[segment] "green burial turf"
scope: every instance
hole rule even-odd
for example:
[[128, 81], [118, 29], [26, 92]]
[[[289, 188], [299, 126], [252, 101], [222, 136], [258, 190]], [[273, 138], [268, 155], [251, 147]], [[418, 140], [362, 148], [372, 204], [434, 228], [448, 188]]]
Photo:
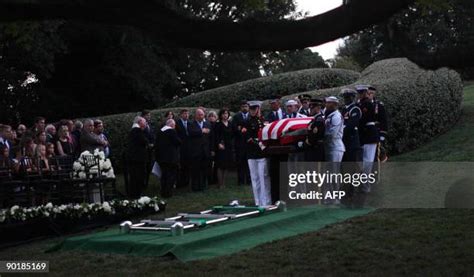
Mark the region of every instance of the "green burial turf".
[[374, 209], [339, 209], [317, 206], [293, 208], [284, 211], [269, 211], [255, 217], [231, 220], [214, 225], [202, 227], [198, 230], [190, 231], [186, 230], [183, 236], [173, 236], [168, 232], [149, 232], [137, 231], [130, 234], [121, 234], [118, 228], [112, 228], [107, 231], [69, 238], [51, 249], [51, 251], [64, 250], [83, 250], [104, 253], [127, 254], [139, 256], [162, 256], [170, 254], [182, 261], [202, 260], [227, 255], [251, 248], [264, 243], [321, 229], [325, 226], [342, 221], [353, 217], [367, 214]]
[[[14, 260], [27, 259], [50, 260], [51, 276], [77, 275], [86, 276], [127, 276], [131, 275], [150, 276], [192, 276], [211, 275], [220, 276], [237, 275], [241, 276], [264, 275], [292, 275], [307, 276], [321, 275], [344, 276], [349, 275], [368, 276], [474, 276], [474, 210], [428, 209], [386, 209], [376, 211], [366, 215], [327, 226], [320, 230], [264, 244], [251, 249], [230, 255], [207, 260], [184, 263], [171, 257], [142, 257], [112, 254], [100, 254], [83, 251], [60, 251], [44, 254], [44, 250], [60, 242], [62, 238], [45, 240], [0, 251], [0, 260]], [[430, 143], [412, 152], [396, 157], [391, 157], [391, 161], [474, 161], [474, 86], [465, 87], [465, 97], [463, 107], [463, 115], [458, 123], [448, 132], [436, 138]], [[252, 200], [249, 187], [228, 186], [224, 191], [213, 188], [207, 193], [183, 193], [169, 200], [169, 215], [181, 210], [195, 210], [204, 209], [217, 203], [226, 203], [233, 199]]]

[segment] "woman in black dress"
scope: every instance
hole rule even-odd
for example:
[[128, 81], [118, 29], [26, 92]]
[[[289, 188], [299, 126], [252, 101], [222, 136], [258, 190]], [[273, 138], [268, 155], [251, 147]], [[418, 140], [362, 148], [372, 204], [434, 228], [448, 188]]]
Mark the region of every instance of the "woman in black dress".
[[219, 113], [219, 122], [216, 123], [215, 132], [215, 138], [216, 160], [216, 166], [218, 170], [217, 174], [218, 180], [218, 184], [219, 188], [224, 187], [224, 183], [225, 177], [227, 171], [233, 164], [233, 131], [232, 124], [229, 120], [230, 116], [230, 113], [228, 109], [222, 109]]
[[61, 156], [70, 155], [72, 156], [74, 152], [74, 146], [70, 137], [68, 126], [64, 125], [60, 127], [59, 132], [59, 137], [56, 143], [56, 154]]

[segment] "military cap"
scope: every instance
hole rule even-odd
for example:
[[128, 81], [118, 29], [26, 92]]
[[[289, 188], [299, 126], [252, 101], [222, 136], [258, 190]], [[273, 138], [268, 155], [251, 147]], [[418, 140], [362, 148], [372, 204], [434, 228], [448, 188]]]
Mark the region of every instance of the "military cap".
[[370, 88], [369, 87], [368, 85], [357, 85], [356, 84], [355, 89], [358, 93], [361, 93], [366, 91]]
[[248, 101], [247, 103], [251, 109], [252, 108], [261, 107], [262, 103], [262, 101], [254, 100], [252, 101]]
[[286, 102], [286, 106], [298, 105], [298, 102], [295, 100], [291, 100], [293, 99], [289, 100]]
[[310, 105], [322, 105], [324, 103], [323, 99], [317, 98], [312, 98], [310, 101]]
[[330, 97], [326, 97], [325, 100], [326, 103], [339, 103], [339, 101], [337, 97], [333, 96], [328, 96]]
[[355, 97], [357, 93], [355, 90], [351, 89], [343, 89], [341, 92], [341, 96], [344, 97]]
[[311, 95], [305, 94], [301, 94], [303, 95], [299, 95], [298, 98], [300, 101], [306, 100], [310, 100], [311, 99]]

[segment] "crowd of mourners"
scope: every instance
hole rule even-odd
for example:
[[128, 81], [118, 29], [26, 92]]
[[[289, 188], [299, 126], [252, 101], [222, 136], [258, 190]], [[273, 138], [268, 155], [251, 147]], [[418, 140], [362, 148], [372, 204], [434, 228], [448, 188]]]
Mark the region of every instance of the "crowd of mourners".
[[[237, 170], [237, 180], [239, 185], [251, 184], [254, 192], [255, 204], [265, 206], [273, 202], [270, 190], [270, 164], [267, 153], [263, 151], [261, 134], [265, 126], [273, 122], [288, 119], [297, 121], [302, 118], [310, 118], [306, 135], [294, 145], [296, 150], [288, 155], [288, 162], [324, 162], [333, 164], [332, 172], [340, 172], [340, 162], [362, 163], [362, 172], [371, 173], [374, 162], [386, 160], [382, 147], [387, 131], [387, 122], [384, 104], [375, 98], [376, 89], [369, 85], [360, 85], [341, 91], [341, 99], [335, 96], [317, 99], [305, 94], [283, 102], [277, 97], [270, 101], [270, 111], [264, 114], [261, 109], [262, 101], [243, 101], [238, 112], [231, 116], [229, 109], [223, 108], [218, 113], [201, 108], [195, 110], [191, 121], [189, 109], [182, 109], [176, 117], [172, 112], [167, 112], [161, 125], [154, 128], [149, 111], [136, 117], [129, 138], [129, 144], [126, 155], [128, 179], [127, 193], [132, 197], [137, 197], [145, 190], [150, 171], [159, 173], [161, 180], [161, 196], [170, 197], [174, 188], [190, 186], [193, 191], [204, 191], [209, 184], [215, 183], [221, 188], [225, 186], [227, 171], [236, 164]], [[357, 202], [363, 203], [366, 195], [370, 190], [370, 184], [365, 184], [352, 193]], [[330, 191], [339, 190], [339, 184], [331, 184]], [[336, 200], [324, 204], [339, 204]], [[157, 161], [154, 165], [148, 161]]]
[[82, 121], [78, 120], [74, 122], [68, 118], [55, 123], [47, 123], [45, 117], [37, 117], [29, 128], [23, 124], [18, 124], [15, 128], [6, 124], [0, 124], [0, 169], [9, 173], [15, 177], [21, 177], [25, 175], [35, 173], [45, 175], [57, 169], [57, 165], [52, 160], [58, 157], [70, 157], [72, 161], [79, 156], [82, 152], [87, 150], [92, 151], [98, 149], [104, 152], [107, 157], [110, 153], [110, 148], [107, 136], [104, 132], [104, 125], [102, 121], [98, 119], [93, 120], [89, 119]]
[[[143, 195], [148, 185], [151, 172], [160, 177], [161, 197], [171, 197], [175, 188], [184, 188], [190, 186], [193, 191], [203, 191], [211, 184], [216, 184], [220, 189], [225, 186], [229, 169], [237, 167], [237, 181], [239, 185], [252, 184], [256, 205], [266, 205], [271, 204], [268, 156], [264, 154], [259, 135], [265, 125], [288, 118], [313, 118], [308, 126], [306, 138], [294, 145], [300, 150], [289, 156], [288, 161], [363, 162], [369, 165], [379, 158], [380, 143], [384, 141], [386, 132], [386, 116], [383, 103], [375, 99], [375, 87], [360, 84], [353, 89], [346, 89], [341, 92], [344, 104], [335, 96], [322, 99], [312, 98], [308, 95], [302, 95], [297, 98], [288, 100], [282, 105], [278, 96], [270, 101], [270, 111], [263, 115], [261, 109], [262, 101], [242, 101], [239, 111], [232, 116], [228, 109], [223, 108], [217, 113], [201, 107], [196, 109], [191, 116], [189, 109], [182, 109], [177, 116], [170, 110], [163, 115], [161, 122], [153, 122], [150, 111], [144, 110], [137, 115], [132, 123], [124, 153], [115, 153], [122, 156], [126, 193], [129, 198], [137, 198]], [[30, 172], [46, 173], [56, 170], [51, 160], [56, 157], [71, 157], [73, 161], [85, 150], [93, 152], [97, 149], [104, 152], [105, 157], [110, 157], [111, 147], [102, 121], [98, 119], [87, 119], [82, 121], [62, 120], [56, 123], [47, 123], [45, 118], [37, 117], [30, 129], [20, 123], [15, 129], [8, 125], [0, 124], [0, 169], [7, 169], [14, 174], [20, 175]]]

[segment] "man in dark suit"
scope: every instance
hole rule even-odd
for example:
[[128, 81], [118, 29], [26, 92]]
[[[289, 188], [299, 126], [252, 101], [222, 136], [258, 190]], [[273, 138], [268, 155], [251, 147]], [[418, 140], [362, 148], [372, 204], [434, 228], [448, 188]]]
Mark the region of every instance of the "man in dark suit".
[[155, 129], [151, 120], [152, 119], [150, 110], [144, 110], [140, 112], [140, 116], [144, 118], [146, 121], [146, 126], [144, 130], [146, 136], [149, 142], [148, 153], [149, 156], [147, 160], [148, 161], [147, 168], [148, 173], [145, 179], [145, 188], [148, 187], [149, 180], [149, 176], [152, 170], [154, 162], [154, 157], [153, 150], [155, 142], [156, 136]]
[[87, 119], [84, 121], [84, 125], [80, 138], [81, 152], [88, 151], [92, 153], [93, 153], [95, 149], [99, 149], [99, 151], [104, 151], [104, 146], [108, 146], [108, 142], [105, 141], [100, 138], [94, 132], [94, 123], [91, 119]]
[[12, 135], [12, 133], [13, 135], [11, 126], [7, 125], [0, 125], [0, 146], [3, 146], [7, 148], [10, 154], [9, 153], [10, 158], [14, 158], [14, 153], [13, 148], [11, 144], [11, 141], [13, 137]]
[[161, 169], [161, 196], [167, 198], [171, 197], [173, 188], [176, 182], [179, 162], [179, 149], [181, 142], [175, 129], [175, 121], [172, 119], [168, 119], [165, 126], [160, 129], [157, 134], [157, 139], [155, 147], [155, 158]]
[[190, 160], [191, 180], [192, 191], [202, 191], [207, 188], [207, 170], [211, 155], [210, 150], [210, 137], [211, 127], [208, 121], [204, 121], [205, 115], [204, 111], [201, 109], [197, 109], [195, 113], [195, 118], [188, 127], [189, 140], [188, 147], [188, 151]]
[[142, 117], [136, 117], [129, 136], [129, 140], [126, 158], [127, 158], [128, 170], [130, 179], [128, 183], [127, 196], [133, 199], [140, 197], [145, 187], [145, 179], [148, 173], [147, 171], [148, 147], [149, 142], [145, 134], [144, 130], [146, 126], [146, 120]]
[[181, 141], [180, 152], [180, 159], [178, 179], [177, 183], [177, 187], [186, 187], [189, 185], [190, 175], [190, 170], [189, 166], [190, 164], [188, 144], [188, 140], [189, 136], [188, 131], [188, 125], [190, 124], [189, 117], [189, 112], [186, 108], [180, 111], [180, 117], [176, 123], [176, 131], [178, 136]]
[[249, 112], [249, 106], [247, 101], [242, 101], [240, 108], [241, 110], [233, 116], [233, 120], [232, 120], [234, 131], [234, 138], [236, 158], [237, 163], [238, 177], [238, 184], [241, 185], [250, 184], [250, 176], [248, 164], [247, 159], [246, 147], [246, 143], [244, 139], [241, 131], [250, 117]]
[[280, 100], [279, 98], [275, 98], [275, 99], [270, 100], [271, 110], [267, 115], [265, 119], [270, 123], [276, 121], [286, 118], [286, 112], [281, 109]]

